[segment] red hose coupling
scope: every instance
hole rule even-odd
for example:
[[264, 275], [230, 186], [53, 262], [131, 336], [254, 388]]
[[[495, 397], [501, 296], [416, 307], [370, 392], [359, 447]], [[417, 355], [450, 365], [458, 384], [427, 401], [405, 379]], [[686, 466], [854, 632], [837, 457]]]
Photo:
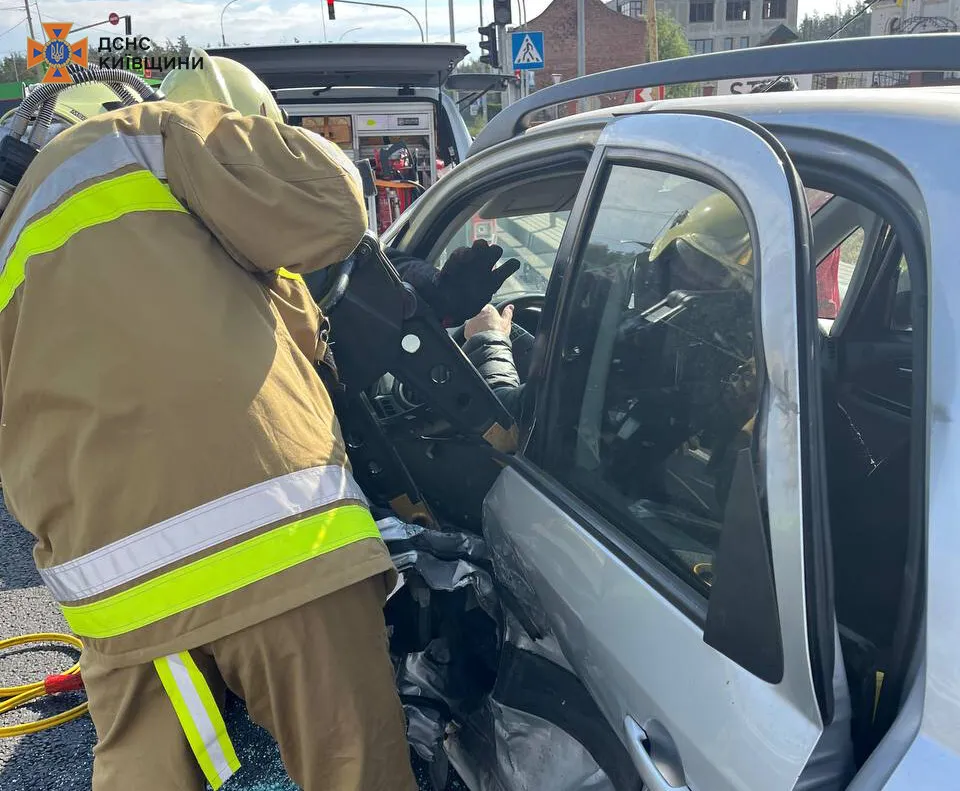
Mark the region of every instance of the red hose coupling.
[[64, 692], [69, 692], [81, 690], [84, 686], [80, 674], [56, 674], [47, 676], [44, 681], [45, 694], [52, 695]]

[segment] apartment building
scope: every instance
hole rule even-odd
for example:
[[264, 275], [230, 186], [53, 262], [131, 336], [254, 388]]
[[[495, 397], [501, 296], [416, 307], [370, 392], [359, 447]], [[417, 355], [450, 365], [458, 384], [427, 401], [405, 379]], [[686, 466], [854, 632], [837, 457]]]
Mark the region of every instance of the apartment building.
[[[693, 53], [699, 54], [754, 46], [782, 25], [796, 30], [798, 15], [798, 0], [657, 0], [657, 9], [670, 15], [683, 27]], [[648, 0], [609, 0], [608, 6], [630, 17], [645, 18]]]

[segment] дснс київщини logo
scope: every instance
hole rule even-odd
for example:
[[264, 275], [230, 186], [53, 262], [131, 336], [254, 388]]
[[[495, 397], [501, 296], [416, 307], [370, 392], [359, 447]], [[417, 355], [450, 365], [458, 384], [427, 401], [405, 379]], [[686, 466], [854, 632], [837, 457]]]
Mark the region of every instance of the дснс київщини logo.
[[28, 68], [44, 63], [49, 66], [42, 80], [43, 83], [72, 83], [73, 79], [66, 66], [71, 62], [85, 68], [88, 64], [88, 39], [84, 38], [74, 43], [67, 42], [67, 37], [74, 23], [44, 23], [43, 28], [47, 38], [46, 44], [27, 38], [27, 56], [26, 60]]

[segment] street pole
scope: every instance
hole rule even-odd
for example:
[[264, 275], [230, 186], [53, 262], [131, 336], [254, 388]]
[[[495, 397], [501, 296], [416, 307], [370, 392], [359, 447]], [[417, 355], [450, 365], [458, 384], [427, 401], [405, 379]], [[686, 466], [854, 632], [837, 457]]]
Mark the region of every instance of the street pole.
[[656, 7], [656, 0], [648, 0], [647, 23], [647, 30], [649, 38], [649, 54], [648, 58], [649, 62], [659, 61], [658, 33]]
[[453, 0], [448, 0], [449, 18], [449, 29], [450, 27], [449, 39], [452, 44], [455, 40], [454, 8]]
[[[500, 72], [505, 75], [513, 76], [512, 63], [512, 53], [508, 36], [504, 25], [496, 25], [495, 28], [497, 32], [498, 42], [498, 49], [500, 53]], [[512, 81], [507, 81], [506, 90], [500, 94], [502, 98], [505, 94], [506, 101], [501, 98], [501, 107], [504, 108], [515, 102], [515, 88]]]
[[422, 43], [426, 41], [423, 27], [417, 17], [408, 9], [402, 6], [383, 3], [362, 2], [359, 0], [336, 0], [336, 2], [353, 5], [377, 8], [385, 8], [402, 11], [413, 19], [417, 26], [420, 34]]
[[29, 0], [24, 0], [24, 5], [26, 12], [28, 24], [29, 26], [30, 36], [33, 40], [36, 38], [34, 28], [31, 12], [29, 4]]
[[[585, 0], [577, 0], [577, 73], [578, 77], [585, 76]], [[585, 100], [581, 98], [578, 102], [578, 112], [584, 112], [586, 108]]]
[[223, 7], [221, 11], [220, 22], [222, 42], [222, 46], [226, 47], [227, 43], [225, 38], [224, 25], [224, 14], [227, 8], [238, 0], [229, 0]]
[[426, 41], [429, 41], [429, 0], [424, 0], [424, 6], [425, 12], [424, 16], [425, 38]]

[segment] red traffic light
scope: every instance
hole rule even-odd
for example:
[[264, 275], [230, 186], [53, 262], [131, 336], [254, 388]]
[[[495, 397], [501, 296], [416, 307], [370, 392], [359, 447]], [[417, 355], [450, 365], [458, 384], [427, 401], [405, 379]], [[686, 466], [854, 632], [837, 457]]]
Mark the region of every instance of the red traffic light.
[[331, 21], [335, 19], [334, 0], [327, 0], [328, 12], [328, 17]]
[[115, 25], [119, 24], [120, 18], [119, 14], [114, 12], [109, 14], [108, 20], [110, 24]]

